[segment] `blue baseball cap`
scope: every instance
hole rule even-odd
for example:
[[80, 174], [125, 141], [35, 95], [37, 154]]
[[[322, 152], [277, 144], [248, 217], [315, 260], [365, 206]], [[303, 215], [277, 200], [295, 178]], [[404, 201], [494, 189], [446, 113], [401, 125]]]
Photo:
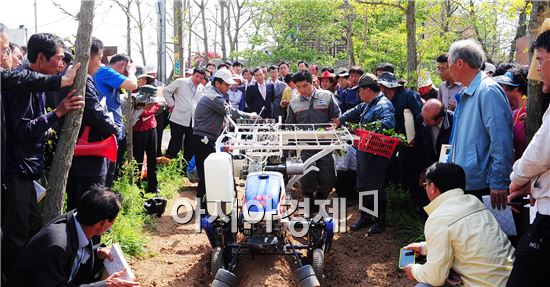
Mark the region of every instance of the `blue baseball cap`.
[[497, 83], [509, 86], [516, 87], [520, 86], [521, 85], [515, 82], [514, 81], [513, 73], [511, 72], [507, 72], [503, 75], [502, 75], [494, 77], [493, 78]]

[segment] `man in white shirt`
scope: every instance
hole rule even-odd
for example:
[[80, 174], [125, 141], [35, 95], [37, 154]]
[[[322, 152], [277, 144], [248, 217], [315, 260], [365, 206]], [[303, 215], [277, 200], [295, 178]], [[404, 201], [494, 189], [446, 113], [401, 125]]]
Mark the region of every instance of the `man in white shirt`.
[[[543, 114], [542, 124], [525, 150], [521, 158], [517, 160], [513, 166], [513, 171], [510, 176], [511, 182], [509, 188], [510, 194], [507, 200], [519, 199], [530, 193], [531, 206], [536, 202], [537, 210], [536, 218], [517, 244], [516, 257], [510, 279], [506, 286], [548, 286], [548, 277], [547, 273], [550, 268], [550, 214], [550, 145], [548, 141], [550, 134], [550, 108]], [[533, 56], [537, 62], [537, 70], [543, 82], [543, 92], [548, 93], [550, 89], [550, 55], [550, 31], [545, 31], [538, 36], [532, 48], [535, 52]], [[530, 71], [529, 76], [532, 76]]]
[[197, 104], [204, 91], [204, 87], [201, 82], [204, 78], [205, 72], [203, 68], [195, 68], [191, 77], [187, 78], [181, 78], [177, 79], [170, 84], [163, 88], [163, 95], [171, 111], [170, 121], [171, 137], [168, 148], [166, 152], [166, 157], [171, 158], [176, 158], [183, 145], [184, 158], [188, 163], [193, 157], [191, 143], [194, 112]]
[[443, 53], [445, 54], [440, 55], [436, 60], [438, 68], [438, 73], [442, 81], [439, 87], [437, 99], [442, 102], [445, 108], [449, 110], [454, 111], [456, 107], [456, 96], [462, 89], [461, 83], [454, 82], [451, 76], [449, 70], [448, 57], [448, 53]]

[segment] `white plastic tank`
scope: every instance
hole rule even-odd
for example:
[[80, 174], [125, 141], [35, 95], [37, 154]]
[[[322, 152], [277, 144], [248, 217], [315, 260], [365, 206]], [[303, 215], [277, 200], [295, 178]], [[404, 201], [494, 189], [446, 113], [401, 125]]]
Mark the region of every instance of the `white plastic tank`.
[[[223, 152], [217, 152], [209, 155], [204, 162], [204, 168], [205, 184], [207, 204], [207, 210], [210, 215], [222, 215], [222, 212], [227, 215], [230, 215], [232, 205], [236, 198], [235, 191], [233, 171], [232, 157], [229, 153]], [[222, 206], [222, 211], [218, 210], [218, 206]]]

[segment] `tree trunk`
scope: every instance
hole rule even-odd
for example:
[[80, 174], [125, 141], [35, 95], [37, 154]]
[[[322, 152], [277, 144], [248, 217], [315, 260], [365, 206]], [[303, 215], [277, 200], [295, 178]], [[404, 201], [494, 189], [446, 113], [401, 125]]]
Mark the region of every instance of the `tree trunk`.
[[[133, 114], [136, 110], [134, 109], [131, 95], [131, 91], [127, 91], [127, 100], [122, 103], [122, 110], [124, 118], [124, 128], [126, 133], [127, 145], [127, 161], [130, 162], [134, 160], [133, 151], [133, 126], [130, 120], [133, 118]], [[118, 162], [124, 159], [117, 159]], [[133, 182], [133, 180], [131, 177], [130, 181]]]
[[[57, 216], [62, 212], [64, 197], [68, 175], [70, 169], [83, 114], [83, 109], [68, 112], [65, 118], [60, 134], [56, 150], [52, 163], [51, 171], [48, 180], [50, 189], [45, 201], [43, 220], [45, 224]], [[78, 95], [85, 95], [86, 89], [85, 90], [91, 43], [91, 37], [93, 28], [94, 8], [95, 0], [82, 0], [79, 15], [78, 13], [79, 24], [76, 41], [76, 57], [75, 61], [82, 64], [76, 76], [72, 89], [76, 89]]]
[[409, 82], [416, 83], [415, 79], [417, 78], [416, 72], [418, 64], [417, 53], [416, 30], [416, 20], [415, 16], [416, 12], [416, 1], [409, 1], [405, 12], [406, 16], [407, 38], [407, 77]]
[[195, 0], [195, 3], [199, 6], [201, 19], [202, 20], [203, 34], [204, 55], [204, 59], [206, 64], [209, 60], [208, 51], [208, 34], [206, 18], [205, 14], [206, 6], [206, 2], [205, 0], [201, 0], [199, 5]]
[[519, 16], [516, 34], [510, 48], [510, 54], [509, 52], [508, 62], [512, 62], [514, 58], [516, 50], [516, 44], [518, 39], [524, 37], [527, 33], [527, 27], [526, 14], [527, 2], [521, 11]]
[[229, 56], [232, 57], [235, 47], [234, 39], [231, 33], [232, 22], [232, 18], [234, 18], [236, 22], [236, 26], [237, 25], [235, 29], [237, 30], [238, 26], [238, 17], [241, 15], [236, 15], [231, 13], [232, 9], [234, 9], [234, 5], [235, 5], [232, 1], [228, 1], [227, 5], [225, 6], [226, 10], [227, 18], [226, 31], [222, 31], [222, 33], [227, 33], [227, 37], [229, 41]]
[[[542, 117], [544, 113], [545, 101], [539, 83], [536, 81], [529, 80], [527, 109], [526, 130], [527, 142], [530, 142], [533, 136], [540, 127], [542, 123]], [[529, 24], [529, 42], [533, 43], [538, 35], [540, 27], [545, 18], [550, 17], [550, 2], [542, 1], [532, 1], [533, 6], [531, 12]], [[531, 61], [533, 55], [530, 51], [529, 56], [529, 60]]]
[[131, 1], [128, 1], [128, 6], [126, 7], [127, 29], [127, 53], [130, 58], [131, 58], [131, 16], [130, 11], [131, 5]]
[[189, 26], [188, 29], [188, 39], [187, 37], [188, 43], [187, 42], [188, 52], [188, 65], [191, 66], [192, 62], [192, 52], [191, 54], [192, 48], [192, 36], [193, 30], [192, 32], [193, 24], [191, 13], [191, 11], [190, 0], [186, 0], [188, 1], [187, 3], [188, 21]]
[[226, 49], [225, 36], [225, 24], [226, 26], [225, 19], [225, 8], [227, 4], [226, 4], [224, 0], [220, 0], [220, 21], [219, 25], [221, 37], [221, 41], [222, 59], [225, 60], [227, 59]]
[[145, 52], [144, 39], [143, 33], [144, 27], [143, 19], [142, 18], [141, 7], [142, 1], [137, 0], [136, 3], [138, 15], [138, 21], [137, 26], [139, 31], [140, 43], [139, 49], [142, 59], [144, 68], [147, 65], [146, 62]]
[[353, 22], [352, 15], [347, 15], [346, 18], [346, 29], [345, 27], [346, 35], [346, 43], [348, 60], [348, 64], [350, 67], [356, 65], [354, 50], [353, 35]]
[[178, 54], [176, 61], [179, 60], [179, 69], [178, 73], [173, 73], [174, 75], [179, 76], [184, 75], [184, 72], [181, 70], [185, 68], [184, 67], [183, 62], [184, 62], [183, 53], [184, 49], [183, 48], [183, 19], [182, 0], [174, 0], [174, 25], [175, 51], [174, 49], [175, 54]]

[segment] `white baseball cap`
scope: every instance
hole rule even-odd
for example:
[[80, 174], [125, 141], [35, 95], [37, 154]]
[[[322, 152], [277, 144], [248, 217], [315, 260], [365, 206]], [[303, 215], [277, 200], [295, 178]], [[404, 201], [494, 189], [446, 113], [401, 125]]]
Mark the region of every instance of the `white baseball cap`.
[[233, 79], [232, 73], [227, 69], [219, 69], [214, 75], [213, 77], [222, 79], [224, 82], [230, 85], [236, 84], [236, 83]]

